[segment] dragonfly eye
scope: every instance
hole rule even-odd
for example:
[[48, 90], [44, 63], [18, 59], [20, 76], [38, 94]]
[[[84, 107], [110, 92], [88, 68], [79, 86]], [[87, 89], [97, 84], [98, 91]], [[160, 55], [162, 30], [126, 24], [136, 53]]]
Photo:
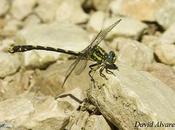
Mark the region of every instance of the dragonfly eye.
[[114, 52], [112, 51], [110, 51], [108, 57], [108, 62], [111, 63], [115, 63], [116, 59], [116, 56]]

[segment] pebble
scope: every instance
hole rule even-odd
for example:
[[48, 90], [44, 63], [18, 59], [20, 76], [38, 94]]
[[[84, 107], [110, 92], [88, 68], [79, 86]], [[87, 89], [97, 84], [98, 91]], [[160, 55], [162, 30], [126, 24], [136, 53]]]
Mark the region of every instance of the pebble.
[[175, 45], [171, 44], [158, 44], [155, 48], [155, 54], [162, 63], [169, 65], [175, 65]]
[[21, 20], [27, 16], [31, 13], [33, 8], [36, 4], [36, 1], [38, 0], [16, 0], [12, 1], [12, 6], [10, 11], [11, 11], [12, 16], [16, 19]]
[[141, 43], [137, 41], [128, 39], [120, 38], [118, 38], [114, 40], [113, 44], [117, 44], [119, 51], [118, 58], [118, 62], [121, 63], [128, 64], [126, 65], [131, 66], [137, 69], [141, 69], [143, 68], [145, 64], [152, 63], [154, 61], [153, 50]]
[[0, 8], [0, 16], [1, 16], [5, 15], [8, 10], [10, 6], [10, 2], [7, 0], [1, 0], [0, 3], [1, 1]]
[[19, 68], [21, 64], [21, 62], [18, 56], [10, 54], [4, 52], [0, 52], [0, 69], [1, 67], [0, 74], [0, 78], [3, 78], [7, 76], [16, 72]]

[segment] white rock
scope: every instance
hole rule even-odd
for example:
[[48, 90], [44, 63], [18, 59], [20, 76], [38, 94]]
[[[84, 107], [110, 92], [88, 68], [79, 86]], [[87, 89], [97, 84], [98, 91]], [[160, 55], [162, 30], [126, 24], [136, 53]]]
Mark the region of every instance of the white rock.
[[133, 1], [127, 0], [115, 0], [111, 2], [110, 7], [111, 11], [115, 14], [119, 14], [132, 17], [137, 19], [140, 20], [151, 21], [155, 21], [155, 15], [159, 9], [168, 3], [168, 1], [164, 0], [131, 0]]
[[156, 20], [162, 27], [166, 29], [170, 27], [175, 21], [175, 5], [174, 1], [170, 2], [169, 0], [170, 3], [168, 4], [164, 4], [166, 5], [159, 10], [157, 12], [155, 15], [156, 16]]
[[12, 16], [19, 20], [23, 19], [25, 17], [30, 13], [32, 12], [32, 9], [35, 5], [37, 1], [35, 0], [16, 0], [12, 1], [12, 3], [11, 14], [14, 15]]
[[[46, 25], [47, 24], [42, 25], [38, 25], [26, 28], [19, 33], [20, 36], [18, 37], [23, 37], [26, 41], [27, 44], [36, 45], [50, 46], [51, 47], [66, 49], [76, 51], [80, 51], [86, 47], [89, 43], [88, 42], [88, 36], [86, 32], [84, 30], [77, 26], [71, 24], [59, 23], [52, 23], [54, 24], [50, 24]], [[45, 64], [47, 64], [56, 60], [60, 55], [60, 53], [53, 52], [39, 51], [28, 52], [24, 53], [25, 55], [25, 60], [24, 62], [25, 66], [31, 66], [35, 67], [42, 66]]]
[[[155, 123], [162, 121], [164, 123], [171, 123], [175, 122], [175, 104], [174, 106], [175, 98], [175, 92], [170, 88], [159, 80], [147, 72], [141, 71], [137, 71], [130, 67], [126, 65], [121, 64], [117, 64], [119, 67], [119, 71], [114, 72], [116, 76], [110, 76], [108, 81], [105, 80], [97, 74], [95, 80], [99, 82], [96, 83], [96, 87], [91, 87], [91, 88], [88, 94], [91, 100], [98, 108], [104, 117], [120, 129], [125, 130], [134, 130], [137, 128], [133, 125], [137, 122], [135, 121], [144, 122], [148, 122], [152, 121]], [[156, 127], [152, 127], [148, 130], [154, 130]], [[173, 127], [168, 127], [168, 130], [173, 130]]]
[[36, 24], [39, 24], [41, 21], [39, 17], [34, 14], [30, 15], [25, 19], [25, 25], [23, 26], [32, 26]]
[[88, 20], [88, 15], [82, 10], [80, 1], [76, 0], [77, 1], [73, 0], [65, 0], [61, 2], [56, 11], [56, 20], [62, 22], [80, 23], [84, 23], [85, 22]]
[[59, 4], [60, 4], [61, 1], [59, 0], [39, 0], [38, 3], [38, 5], [34, 12], [43, 20], [41, 21], [48, 22], [54, 21], [56, 13], [56, 9], [57, 9]]
[[162, 35], [161, 37], [160, 35], [159, 41], [160, 43], [167, 44], [171, 44], [175, 43], [175, 24], [172, 24]]
[[88, 25], [89, 28], [94, 30], [98, 32], [103, 28], [107, 27], [116, 21], [120, 19], [122, 19], [120, 23], [110, 32], [108, 37], [114, 36], [116, 35], [117, 37], [117, 35], [126, 37], [130, 37], [136, 39], [138, 38], [143, 31], [143, 30], [147, 28], [147, 25], [141, 22], [136, 20], [137, 19], [133, 19], [128, 17], [121, 17], [109, 18], [105, 18], [105, 14], [102, 12], [98, 12], [94, 13], [91, 17], [89, 22]]
[[92, 0], [92, 3], [94, 7], [98, 10], [100, 10], [107, 11], [109, 3], [110, 3], [110, 0], [102, 0], [104, 1], [98, 0]]
[[0, 122], [5, 121], [16, 120], [14, 119], [20, 118], [20, 117], [25, 119], [27, 117], [24, 117], [32, 112], [34, 112], [34, 107], [31, 101], [25, 98], [18, 97], [18, 98], [9, 99], [4, 101], [0, 102]]
[[19, 67], [20, 67], [21, 63], [18, 56], [14, 56], [14, 55], [3, 52], [0, 52], [0, 69], [1, 67], [0, 73], [0, 77], [2, 78], [8, 75], [15, 73]]
[[4, 15], [8, 10], [10, 6], [10, 4], [8, 0], [1, 0], [0, 3], [1, 3], [0, 6], [0, 16]]
[[118, 62], [121, 63], [128, 64], [126, 65], [131, 66], [138, 69], [142, 69], [143, 68], [145, 64], [152, 63], [154, 61], [153, 50], [152, 50], [148, 47], [143, 44], [140, 43], [134, 40], [126, 39], [122, 38], [118, 38], [114, 40], [114, 43], [118, 45], [119, 52], [118, 57]]
[[155, 53], [157, 57], [158, 57], [161, 62], [169, 65], [175, 65], [175, 45], [169, 44], [160, 44], [156, 46], [155, 49]]

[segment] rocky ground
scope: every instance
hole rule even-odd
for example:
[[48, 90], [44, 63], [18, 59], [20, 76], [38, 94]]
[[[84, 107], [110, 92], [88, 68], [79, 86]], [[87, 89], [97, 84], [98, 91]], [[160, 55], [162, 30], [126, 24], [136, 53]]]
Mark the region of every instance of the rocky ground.
[[[154, 125], [143, 129], [149, 130], [154, 130], [157, 124], [161, 122], [164, 124], [157, 129], [162, 130], [168, 130], [175, 129], [175, 36], [175, 0], [67, 0], [0, 0], [0, 101], [0, 130], [98, 130], [142, 130], [144, 125], [135, 127], [136, 122], [148, 123], [153, 121]], [[12, 54], [7, 51], [11, 44], [34, 45], [40, 45], [66, 49], [79, 52], [89, 45], [91, 40], [101, 29], [109, 26], [118, 19], [123, 20], [114, 28], [100, 45], [103, 48], [108, 52], [112, 49], [117, 55], [116, 65], [120, 68], [113, 71], [115, 76], [107, 74], [108, 81], [99, 76], [99, 71], [94, 74], [95, 84], [91, 82], [88, 73], [89, 69], [88, 67], [79, 75], [72, 74], [63, 88], [61, 87], [67, 70], [72, 61], [68, 55], [54, 52], [38, 51], [32, 51]], [[174, 123], [174, 127], [167, 125]], [[56, 95], [60, 98], [55, 99]]]

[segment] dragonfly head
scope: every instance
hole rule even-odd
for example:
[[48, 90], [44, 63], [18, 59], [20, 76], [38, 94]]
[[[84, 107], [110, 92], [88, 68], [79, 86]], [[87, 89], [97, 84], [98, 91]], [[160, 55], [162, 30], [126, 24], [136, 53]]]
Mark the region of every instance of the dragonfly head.
[[116, 56], [114, 52], [112, 51], [110, 51], [107, 58], [107, 62], [111, 64], [114, 64], [116, 60]]

